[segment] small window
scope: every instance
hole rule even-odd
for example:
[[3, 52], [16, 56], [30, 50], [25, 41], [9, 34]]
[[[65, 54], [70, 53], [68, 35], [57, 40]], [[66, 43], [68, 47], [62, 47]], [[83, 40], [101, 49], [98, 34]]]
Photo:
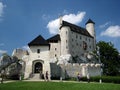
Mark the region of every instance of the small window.
[[72, 37], [72, 41], [75, 41], [73, 39]]
[[56, 53], [55, 56], [56, 57], [57, 57]]
[[91, 49], [91, 46], [88, 47]]
[[80, 43], [80, 48], [82, 46]]
[[66, 49], [68, 49], [68, 46], [66, 46]]
[[57, 49], [58, 48], [55, 48], [55, 52]]
[[78, 35], [76, 35], [76, 38], [78, 38]]
[[81, 41], [81, 37], [80, 35], [80, 39]]
[[67, 44], [67, 39], [66, 42]]
[[66, 33], [67, 35], [67, 30]]
[[90, 43], [90, 39], [89, 37], [89, 41]]
[[80, 36], [80, 41], [82, 38], [82, 36]]
[[75, 44], [78, 46], [78, 43]]
[[83, 49], [86, 50], [87, 50], [87, 44], [84, 40], [83, 42]]
[[40, 53], [40, 49], [37, 49], [37, 53]]

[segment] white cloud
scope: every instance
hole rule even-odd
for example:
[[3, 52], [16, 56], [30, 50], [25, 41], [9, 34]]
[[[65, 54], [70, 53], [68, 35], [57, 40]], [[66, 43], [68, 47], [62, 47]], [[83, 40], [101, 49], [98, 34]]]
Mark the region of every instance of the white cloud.
[[112, 22], [109, 21], [99, 26], [100, 28], [104, 28]]
[[101, 33], [101, 36], [105, 36], [114, 37], [120, 37], [120, 26], [118, 25], [114, 26], [111, 26], [106, 29], [106, 30]]
[[[74, 24], [76, 24], [80, 23], [83, 19], [86, 13], [87, 12], [79, 12], [76, 14], [67, 14], [62, 17], [63, 19], [64, 20]], [[59, 30], [58, 31], [59, 27], [59, 18], [58, 18], [54, 20], [52, 20], [48, 23], [47, 27], [49, 30], [50, 34], [57, 34]]]
[[6, 7], [7, 6], [2, 4], [4, 3], [0, 2], [0, 16], [1, 18], [3, 14], [3, 10], [5, 6]]
[[0, 54], [7, 53], [7, 51], [5, 50], [0, 50]]

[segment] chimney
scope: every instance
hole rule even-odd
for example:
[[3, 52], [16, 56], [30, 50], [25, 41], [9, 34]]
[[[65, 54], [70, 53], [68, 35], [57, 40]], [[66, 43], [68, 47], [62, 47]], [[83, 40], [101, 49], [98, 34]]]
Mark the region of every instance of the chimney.
[[63, 25], [62, 24], [62, 21], [63, 17], [61, 15], [59, 18], [59, 26]]

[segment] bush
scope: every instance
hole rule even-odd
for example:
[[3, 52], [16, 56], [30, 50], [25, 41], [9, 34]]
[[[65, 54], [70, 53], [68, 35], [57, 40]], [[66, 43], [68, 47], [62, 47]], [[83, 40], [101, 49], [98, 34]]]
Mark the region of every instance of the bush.
[[102, 79], [103, 82], [116, 83], [120, 83], [120, 77], [116, 76], [103, 76]]
[[[103, 76], [101, 77], [102, 81], [102, 82], [107, 83], [116, 83], [120, 84], [120, 77], [118, 76]], [[90, 81], [93, 82], [99, 82], [100, 80], [100, 76], [93, 76], [95, 77], [90, 77]], [[77, 79], [73, 77], [68, 79], [67, 80], [77, 81]], [[87, 81], [87, 78], [86, 77], [82, 77], [81, 81]]]

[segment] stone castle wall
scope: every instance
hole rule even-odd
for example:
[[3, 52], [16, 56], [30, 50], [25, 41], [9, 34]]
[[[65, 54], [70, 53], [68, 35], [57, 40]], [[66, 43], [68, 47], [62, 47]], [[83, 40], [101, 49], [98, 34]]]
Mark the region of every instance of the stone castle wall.
[[100, 64], [88, 64], [90, 63], [84, 64], [73, 64], [69, 63], [66, 65], [63, 64], [59, 65], [58, 65], [54, 63], [53, 63], [50, 65], [51, 69], [51, 77], [60, 77], [58, 78], [62, 77], [63, 79], [71, 77], [76, 77], [79, 72], [83, 77], [87, 76], [88, 72], [90, 76], [99, 76], [101, 74], [100, 69], [101, 71]]

